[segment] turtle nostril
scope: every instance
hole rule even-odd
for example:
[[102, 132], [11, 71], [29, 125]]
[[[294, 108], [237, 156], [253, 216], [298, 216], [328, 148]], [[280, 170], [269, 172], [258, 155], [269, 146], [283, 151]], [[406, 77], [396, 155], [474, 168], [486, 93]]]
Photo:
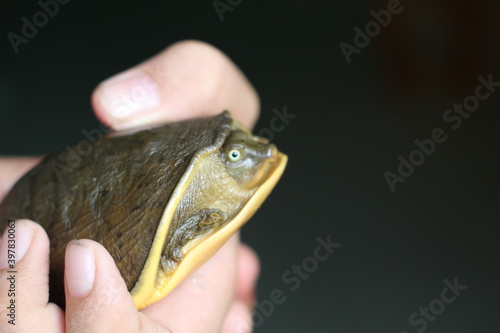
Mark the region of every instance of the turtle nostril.
[[266, 156], [272, 160], [274, 161], [275, 160], [278, 158], [278, 151], [277, 147], [273, 144], [270, 144], [267, 151]]
[[253, 136], [252, 139], [257, 142], [260, 143], [265, 144], [269, 144], [270, 141], [267, 138], [258, 136]]

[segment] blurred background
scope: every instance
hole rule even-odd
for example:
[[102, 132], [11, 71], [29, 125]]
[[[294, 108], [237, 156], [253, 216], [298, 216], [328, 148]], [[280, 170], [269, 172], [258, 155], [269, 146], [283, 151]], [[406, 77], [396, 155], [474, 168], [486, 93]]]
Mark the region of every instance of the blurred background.
[[[0, 155], [41, 155], [85, 138], [81, 131], [99, 128], [90, 106], [90, 93], [99, 82], [152, 56], [174, 42], [186, 39], [199, 39], [219, 47], [243, 70], [260, 94], [262, 110], [255, 132], [267, 133], [290, 158], [285, 175], [263, 207], [243, 229], [242, 238], [258, 252], [263, 267], [258, 287], [259, 300], [255, 314], [256, 332], [490, 332], [498, 330], [499, 294], [499, 167], [498, 148], [500, 141], [500, 2], [492, 0], [462, 1], [441, 0], [337, 1], [280, 0], [264, 2], [238, 1], [60, 1], [58, 12], [43, 23], [42, 6], [36, 1], [0, 3], [2, 30], [0, 78]], [[40, 21], [38, 32], [21, 43], [11, 41], [14, 34], [22, 38], [23, 19]], [[280, 130], [270, 130], [273, 117], [289, 114]]]

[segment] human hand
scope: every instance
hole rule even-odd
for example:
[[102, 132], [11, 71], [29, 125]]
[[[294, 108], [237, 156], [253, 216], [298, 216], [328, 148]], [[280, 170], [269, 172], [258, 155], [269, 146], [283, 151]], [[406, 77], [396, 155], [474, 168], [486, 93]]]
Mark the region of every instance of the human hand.
[[[42, 332], [210, 332], [238, 333], [251, 331], [251, 311], [258, 272], [258, 260], [252, 250], [240, 243], [238, 235], [233, 236], [214, 256], [163, 299], [140, 311], [134, 307], [132, 299], [109, 253], [98, 243], [88, 240], [73, 241], [66, 250], [65, 284], [66, 288], [66, 312], [48, 301], [49, 241], [44, 229], [36, 223], [18, 220], [16, 224], [16, 271], [16, 327], [7, 323], [8, 285], [6, 278], [6, 238], [4, 234], [0, 247], [0, 317], [0, 332], [23, 332], [30, 329]], [[207, 44], [190, 41], [175, 44], [153, 58], [99, 85], [93, 95], [92, 101], [97, 117], [111, 128], [123, 130], [138, 126], [220, 113], [224, 109], [231, 110], [234, 117], [249, 127], [253, 126], [258, 114], [259, 104], [257, 94], [239, 70], [220, 52]], [[2, 158], [0, 162], [0, 201], [21, 175], [38, 163], [40, 159]], [[85, 283], [74, 283], [75, 277], [84, 278]]]

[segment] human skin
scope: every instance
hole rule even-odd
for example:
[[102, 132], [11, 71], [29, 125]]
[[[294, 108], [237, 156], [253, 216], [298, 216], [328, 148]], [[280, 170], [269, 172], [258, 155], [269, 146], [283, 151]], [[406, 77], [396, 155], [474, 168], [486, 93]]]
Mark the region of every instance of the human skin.
[[[43, 228], [32, 221], [18, 220], [16, 224], [16, 326], [8, 324], [7, 309], [10, 299], [6, 292], [9, 288], [7, 277], [7, 241], [4, 233], [0, 245], [0, 332], [33, 332], [198, 332], [242, 333], [251, 331], [251, 314], [254, 300], [255, 286], [259, 271], [258, 259], [253, 250], [239, 241], [239, 234], [234, 235], [218, 252], [163, 299], [140, 311], [134, 307], [132, 299], [111, 256], [100, 244], [90, 240], [74, 240], [66, 248], [65, 286], [66, 292], [66, 309], [48, 302], [49, 240]], [[246, 78], [224, 54], [210, 45], [196, 41], [184, 41], [172, 45], [154, 57], [101, 83], [92, 94], [92, 103], [96, 116], [107, 126], [117, 130], [126, 130], [134, 127], [217, 114], [226, 109], [231, 111], [236, 119], [251, 128], [258, 117], [259, 101], [257, 94]], [[0, 201], [23, 174], [39, 162], [40, 158], [5, 158], [0, 158]], [[146, 91], [143, 95], [133, 94]]]

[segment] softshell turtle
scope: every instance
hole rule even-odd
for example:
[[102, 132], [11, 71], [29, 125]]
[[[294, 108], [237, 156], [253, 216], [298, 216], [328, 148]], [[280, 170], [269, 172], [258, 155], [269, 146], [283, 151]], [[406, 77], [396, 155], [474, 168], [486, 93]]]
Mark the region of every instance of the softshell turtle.
[[51, 301], [64, 305], [64, 285], [63, 281], [65, 247], [70, 240], [78, 238], [92, 239], [104, 245], [110, 253], [122, 275], [138, 310], [167, 295], [181, 280], [198, 267], [219, 249], [227, 239], [249, 219], [269, 194], [283, 173], [288, 158], [265, 139], [255, 136], [226, 111], [216, 116], [166, 124], [162, 127], [108, 136], [92, 145], [87, 142], [85, 156], [76, 156], [78, 144], [48, 156], [17, 182], [0, 206], [1, 230], [5, 229], [8, 219], [28, 218], [41, 224], [47, 231], [51, 242], [50, 265], [50, 287]]

